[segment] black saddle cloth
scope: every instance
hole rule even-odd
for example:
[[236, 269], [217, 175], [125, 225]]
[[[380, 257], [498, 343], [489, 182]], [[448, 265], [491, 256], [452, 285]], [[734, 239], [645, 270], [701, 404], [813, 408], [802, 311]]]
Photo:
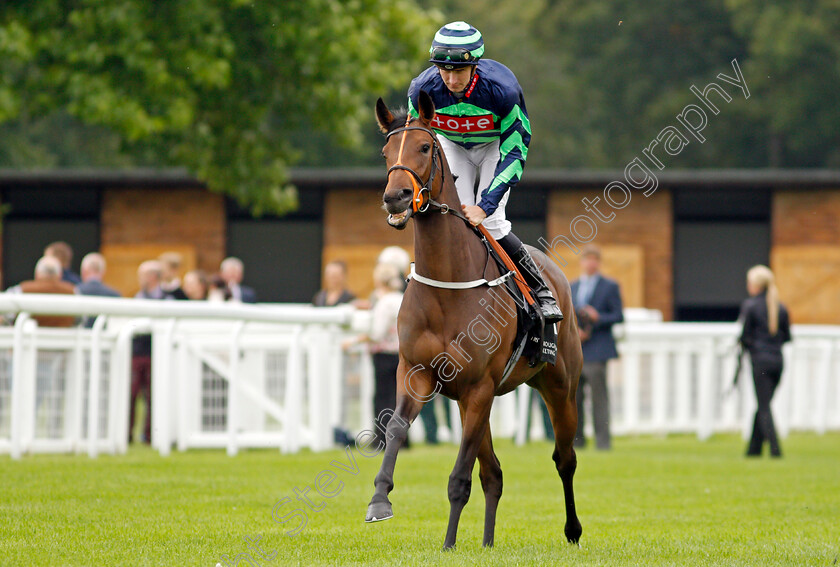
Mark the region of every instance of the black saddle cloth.
[[[527, 356], [531, 367], [545, 361], [552, 365], [556, 363], [557, 349], [557, 339], [556, 326], [544, 322], [539, 306], [539, 302], [532, 290], [533, 303], [529, 303], [523, 295], [512, 277], [504, 282], [504, 290], [511, 296], [515, 303], [517, 314], [517, 330], [513, 354], [505, 369], [504, 381], [520, 357]], [[487, 240], [481, 236], [489, 255], [497, 265], [501, 273], [505, 275], [509, 271], [505, 264]]]

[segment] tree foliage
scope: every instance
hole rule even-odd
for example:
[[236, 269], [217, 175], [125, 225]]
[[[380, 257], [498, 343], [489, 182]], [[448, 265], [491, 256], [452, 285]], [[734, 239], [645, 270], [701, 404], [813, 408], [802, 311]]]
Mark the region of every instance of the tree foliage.
[[[408, 0], [297, 0], [293, 1], [185, 0], [154, 2], [143, 0], [10, 0], [0, 4], [0, 124], [5, 123], [12, 134], [24, 124], [40, 124], [59, 114], [114, 134], [123, 152], [145, 163], [188, 166], [213, 189], [227, 191], [256, 212], [283, 212], [295, 206], [295, 193], [285, 186], [288, 165], [300, 156], [288, 139], [288, 133], [304, 127], [321, 129], [341, 144], [359, 143], [361, 125], [369, 121], [372, 95], [407, 83], [411, 65], [424, 54], [427, 30], [435, 28], [430, 15]], [[17, 143], [19, 160], [38, 148]], [[59, 137], [65, 132], [58, 128], [52, 135]]]
[[835, 0], [524, 0], [515, 2], [439, 0], [171, 0], [163, 3], [140, 0], [5, 0], [0, 8], [0, 165], [64, 165], [82, 160], [91, 165], [180, 165], [189, 167], [213, 188], [227, 191], [258, 211], [285, 211], [294, 205], [294, 193], [284, 189], [288, 165], [377, 164], [379, 138], [370, 111], [376, 95], [403, 105], [409, 80], [426, 66], [426, 51], [436, 28], [446, 21], [465, 19], [480, 28], [486, 40], [486, 55], [511, 67], [523, 85], [534, 132], [528, 159], [530, 167], [623, 167], [694, 98], [689, 86], [706, 87], [737, 58], [751, 92], [749, 100], [735, 96], [720, 115], [710, 117], [705, 144], [694, 144], [666, 165], [680, 167], [840, 167], [840, 4]]
[[479, 27], [486, 40], [486, 57], [497, 59], [513, 69], [523, 86], [534, 131], [528, 160], [530, 165], [557, 167], [622, 167], [687, 105], [697, 101], [688, 88], [693, 84], [702, 89], [721, 72], [732, 75], [731, 60], [737, 58], [751, 92], [750, 100], [734, 97], [721, 115], [710, 118], [705, 143], [688, 149], [672, 162], [679, 167], [781, 167], [840, 166], [840, 106], [836, 103], [840, 85], [840, 4], [835, 0], [531, 0], [500, 4], [491, 0], [474, 0], [468, 4], [451, 0], [429, 0], [426, 4], [444, 11], [447, 20], [464, 19]]

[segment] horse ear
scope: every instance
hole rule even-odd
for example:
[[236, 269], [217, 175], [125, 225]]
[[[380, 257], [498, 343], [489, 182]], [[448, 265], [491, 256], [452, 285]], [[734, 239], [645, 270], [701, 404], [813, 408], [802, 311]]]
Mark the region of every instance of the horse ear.
[[435, 117], [435, 107], [431, 97], [426, 91], [421, 90], [418, 97], [418, 110], [420, 118], [426, 123], [430, 123]]
[[376, 103], [376, 116], [381, 131], [384, 135], [388, 133], [390, 124], [394, 121], [394, 117], [387, 107], [382, 98], [380, 96]]

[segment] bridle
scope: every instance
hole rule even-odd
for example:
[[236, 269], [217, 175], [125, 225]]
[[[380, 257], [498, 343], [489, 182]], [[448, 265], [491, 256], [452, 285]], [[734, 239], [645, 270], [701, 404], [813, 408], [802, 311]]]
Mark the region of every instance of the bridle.
[[[448, 204], [438, 202], [431, 197], [431, 188], [439, 169], [442, 169], [442, 160], [437, 139], [432, 130], [421, 126], [410, 126], [411, 116], [408, 115], [405, 126], [393, 130], [387, 134], [386, 139], [398, 133], [403, 133], [396, 163], [388, 169], [387, 176], [397, 170], [409, 172], [414, 190], [412, 200], [412, 212], [423, 213], [433, 207], [443, 214], [450, 214], [463, 220], [471, 230], [477, 234], [487, 248], [487, 262], [491, 262], [491, 248], [496, 246], [500, 251], [499, 244], [487, 240], [490, 236], [484, 227], [476, 227], [461, 212], [451, 208]], [[431, 167], [428, 180], [424, 182], [416, 171], [402, 164], [402, 158], [407, 131], [416, 130], [427, 133], [432, 140], [433, 146], [431, 158]], [[508, 265], [509, 271], [493, 281], [483, 278], [465, 282], [448, 282], [435, 280], [417, 274], [412, 263], [409, 278], [414, 279], [428, 286], [447, 289], [466, 289], [473, 288], [483, 285], [494, 286], [502, 284], [511, 278], [519, 280], [515, 269]], [[528, 292], [524, 290], [526, 297]]]
[[[438, 165], [441, 161], [440, 148], [437, 139], [432, 130], [421, 126], [410, 126], [411, 116], [408, 115], [405, 126], [393, 130], [387, 134], [386, 139], [390, 139], [395, 134], [402, 133], [402, 137], [397, 162], [387, 170], [388, 179], [395, 170], [402, 170], [409, 173], [413, 186], [412, 211], [418, 213], [424, 213], [432, 206], [443, 214], [450, 213], [467, 220], [460, 212], [451, 209], [449, 205], [434, 200], [431, 195], [431, 190], [437, 174], [442, 167]], [[421, 131], [427, 133], [432, 141], [431, 167], [429, 177], [424, 183], [419, 174], [408, 166], [402, 164], [402, 158], [407, 132], [413, 130]]]

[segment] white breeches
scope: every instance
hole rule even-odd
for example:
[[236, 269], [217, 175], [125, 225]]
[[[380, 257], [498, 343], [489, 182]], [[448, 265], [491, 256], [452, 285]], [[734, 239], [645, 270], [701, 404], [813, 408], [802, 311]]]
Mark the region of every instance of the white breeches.
[[[480, 192], [488, 187], [493, 179], [496, 167], [500, 156], [498, 140], [475, 146], [468, 150], [442, 136], [438, 136], [440, 143], [452, 172], [457, 178], [456, 183], [457, 192], [462, 205], [476, 205], [480, 199]], [[497, 241], [511, 232], [511, 223], [505, 218], [505, 207], [510, 193], [509, 189], [502, 198], [496, 211], [481, 223]]]

